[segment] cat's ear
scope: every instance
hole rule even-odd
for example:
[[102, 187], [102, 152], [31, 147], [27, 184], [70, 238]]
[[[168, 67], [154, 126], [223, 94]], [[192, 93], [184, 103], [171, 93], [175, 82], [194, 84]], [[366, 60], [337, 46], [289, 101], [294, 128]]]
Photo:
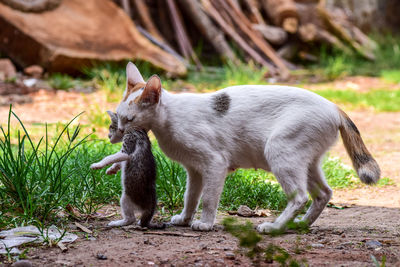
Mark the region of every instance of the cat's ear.
[[141, 95], [137, 98], [135, 102], [138, 104], [147, 106], [148, 105], [153, 105], [158, 103], [160, 98], [161, 92], [161, 82], [160, 78], [156, 75], [154, 75], [150, 77], [150, 78], [147, 82], [144, 90]]
[[107, 112], [110, 117], [112, 121], [117, 121], [117, 114], [109, 110]]
[[127, 88], [132, 87], [139, 83], [143, 83], [145, 82], [137, 67], [131, 62], [129, 62], [126, 67], [127, 84]]

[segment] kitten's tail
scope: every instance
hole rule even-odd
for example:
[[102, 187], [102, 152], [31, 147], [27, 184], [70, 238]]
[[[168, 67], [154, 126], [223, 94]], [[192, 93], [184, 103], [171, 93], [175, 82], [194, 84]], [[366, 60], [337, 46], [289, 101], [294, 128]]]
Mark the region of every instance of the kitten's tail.
[[343, 141], [345, 147], [352, 161], [354, 167], [360, 179], [363, 183], [370, 184], [376, 184], [380, 177], [380, 169], [378, 164], [372, 156], [366, 147], [362, 139], [359, 131], [354, 123], [343, 110], [339, 109], [339, 113], [341, 118], [341, 124], [339, 128]]

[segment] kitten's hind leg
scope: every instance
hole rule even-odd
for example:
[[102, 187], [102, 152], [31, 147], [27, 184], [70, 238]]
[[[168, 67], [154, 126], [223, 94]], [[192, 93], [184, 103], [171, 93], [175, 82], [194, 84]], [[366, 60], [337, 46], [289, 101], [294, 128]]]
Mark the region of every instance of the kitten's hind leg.
[[152, 223], [151, 221], [153, 217], [154, 213], [154, 208], [152, 209], [143, 211], [142, 215], [140, 219], [140, 226], [142, 227], [146, 227], [150, 229], [162, 229], [166, 228], [166, 224], [164, 223]]
[[124, 226], [132, 224], [136, 222], [135, 214], [134, 213], [135, 207], [133, 203], [129, 197], [124, 193], [123, 193], [121, 197], [120, 202], [122, 214], [123, 219], [121, 220], [112, 221], [107, 225], [110, 227], [120, 226]]
[[307, 222], [309, 226], [317, 219], [329, 201], [332, 195], [332, 190], [328, 185], [325, 179], [324, 174], [321, 168], [320, 161], [319, 159], [317, 162], [314, 162], [310, 165], [308, 173], [308, 190], [313, 200], [312, 204], [304, 216], [301, 221]]

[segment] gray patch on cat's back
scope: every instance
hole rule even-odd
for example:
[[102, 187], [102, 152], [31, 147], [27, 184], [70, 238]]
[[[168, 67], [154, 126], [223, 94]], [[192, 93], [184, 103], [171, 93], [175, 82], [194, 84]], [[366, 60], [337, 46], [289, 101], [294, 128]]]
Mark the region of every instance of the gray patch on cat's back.
[[220, 115], [225, 115], [228, 111], [230, 107], [231, 98], [230, 97], [227, 93], [221, 93], [214, 96], [213, 97], [212, 104], [212, 108]]

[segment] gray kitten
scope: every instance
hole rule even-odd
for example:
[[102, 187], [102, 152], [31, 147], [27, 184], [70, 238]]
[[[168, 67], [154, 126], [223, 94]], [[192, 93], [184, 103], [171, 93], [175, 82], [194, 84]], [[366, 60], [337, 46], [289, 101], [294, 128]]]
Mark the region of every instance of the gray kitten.
[[109, 128], [109, 138], [111, 143], [124, 142], [121, 150], [113, 155], [109, 155], [99, 162], [91, 165], [91, 169], [100, 169], [110, 164], [114, 164], [105, 172], [108, 174], [113, 174], [117, 173], [119, 169], [122, 169], [121, 176], [121, 182], [123, 190], [120, 201], [123, 218], [124, 219], [110, 222], [107, 226], [123, 226], [132, 224], [136, 221], [135, 212], [141, 212], [140, 226], [144, 227], [161, 229], [165, 228], [165, 224], [156, 224], [150, 223], [157, 205], [156, 192], [156, 165], [154, 157], [151, 151], [151, 143], [145, 130], [136, 128], [131, 128], [126, 130], [123, 135], [118, 129], [118, 119], [116, 114], [110, 111], [107, 111], [111, 119], [111, 124]]

